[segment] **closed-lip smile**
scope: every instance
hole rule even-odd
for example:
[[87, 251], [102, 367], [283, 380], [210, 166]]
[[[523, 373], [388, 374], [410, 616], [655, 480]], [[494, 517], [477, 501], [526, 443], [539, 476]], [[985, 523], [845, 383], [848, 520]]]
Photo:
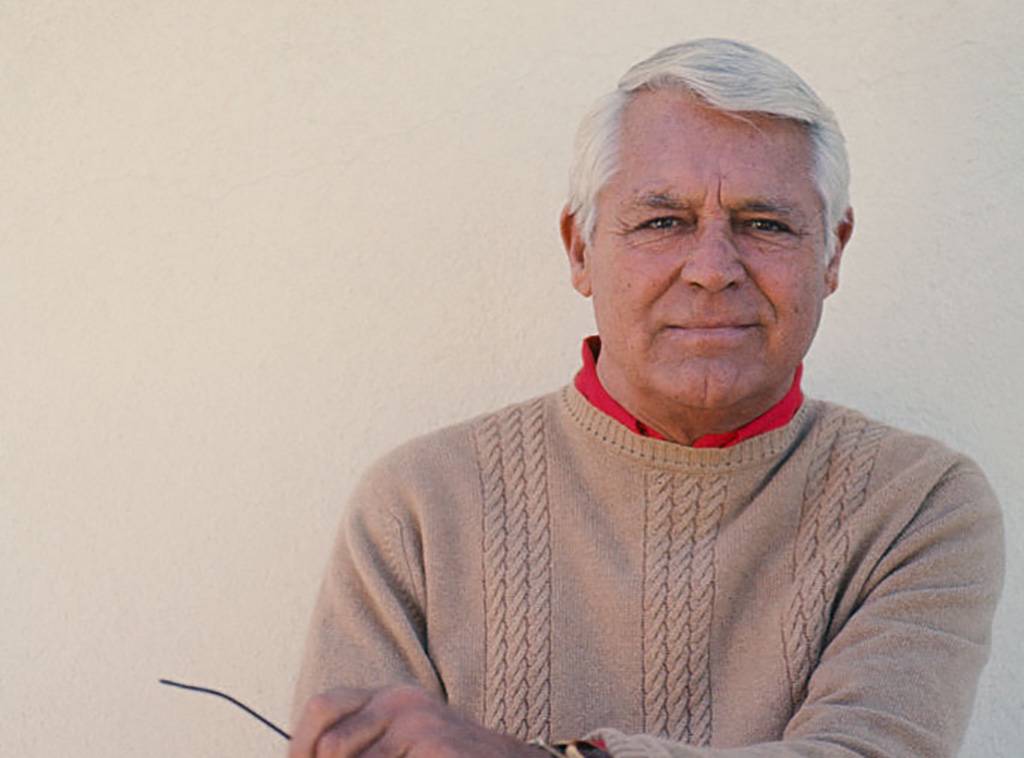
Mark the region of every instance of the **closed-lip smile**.
[[722, 330], [747, 329], [758, 325], [752, 322], [698, 322], [690, 324], [670, 324], [668, 328], [689, 331], [709, 331]]
[[694, 324], [682, 325], [669, 325], [666, 329], [672, 335], [687, 342], [700, 343], [736, 343], [749, 337], [758, 324], [746, 322], [732, 322], [728, 323], [716, 322], [699, 322]]

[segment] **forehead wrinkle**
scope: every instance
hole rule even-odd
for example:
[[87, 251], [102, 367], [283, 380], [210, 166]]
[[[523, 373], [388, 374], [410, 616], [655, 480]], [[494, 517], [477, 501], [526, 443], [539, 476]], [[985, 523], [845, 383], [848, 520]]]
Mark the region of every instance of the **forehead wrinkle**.
[[717, 197], [720, 207], [727, 209], [732, 212], [747, 213], [760, 213], [781, 214], [791, 216], [800, 216], [799, 207], [786, 197], [777, 195], [766, 195], [754, 194], [729, 200], [726, 196], [728, 192], [726, 185], [728, 177], [720, 174], [717, 181]]

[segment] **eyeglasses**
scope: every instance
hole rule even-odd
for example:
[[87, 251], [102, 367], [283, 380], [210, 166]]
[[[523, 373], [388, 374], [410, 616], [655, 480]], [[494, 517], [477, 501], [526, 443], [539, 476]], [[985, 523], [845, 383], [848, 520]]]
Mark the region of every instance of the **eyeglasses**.
[[220, 691], [208, 688], [192, 685], [185, 684], [167, 679], [158, 679], [159, 683], [183, 689], [214, 695], [224, 699], [239, 707], [287, 740], [291, 739], [290, 735], [263, 716], [251, 708], [229, 695]]

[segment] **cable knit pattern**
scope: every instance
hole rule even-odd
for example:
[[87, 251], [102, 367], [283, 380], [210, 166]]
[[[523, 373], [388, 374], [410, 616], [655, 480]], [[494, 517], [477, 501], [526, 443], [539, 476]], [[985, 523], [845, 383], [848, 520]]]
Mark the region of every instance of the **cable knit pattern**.
[[832, 606], [843, 569], [849, 561], [849, 536], [846, 529], [846, 520], [862, 503], [885, 427], [868, 423], [864, 417], [850, 411], [834, 410], [827, 414], [817, 429], [814, 450], [805, 487], [800, 525], [794, 552], [794, 590], [789, 603], [786, 622], [782, 628], [792, 706], [796, 708], [803, 700], [809, 675], [816, 665], [824, 643]]
[[872, 422], [854, 412], [808, 398], [790, 424], [725, 449], [692, 448], [637, 435], [592, 406], [572, 387], [412, 440], [378, 461], [355, 489], [342, 521], [318, 598], [296, 694], [296, 717], [312, 695], [340, 686], [367, 688], [413, 682], [439, 695], [470, 719], [523, 739], [602, 738], [612, 756], [846, 756], [856, 753], [909, 758], [954, 755], [970, 714], [975, 686], [988, 651], [992, 615], [1001, 584], [1003, 539], [998, 505], [976, 464], [939, 443]]
[[643, 707], [646, 732], [701, 745], [709, 744], [711, 735], [711, 714], [709, 646], [714, 590], [714, 546], [726, 489], [725, 477], [701, 477], [655, 471], [648, 474], [644, 530], [643, 660]]
[[543, 403], [536, 401], [485, 417], [476, 432], [483, 501], [483, 574], [485, 607], [487, 676], [485, 711], [488, 725], [519, 738], [550, 735], [550, 629], [551, 555]]

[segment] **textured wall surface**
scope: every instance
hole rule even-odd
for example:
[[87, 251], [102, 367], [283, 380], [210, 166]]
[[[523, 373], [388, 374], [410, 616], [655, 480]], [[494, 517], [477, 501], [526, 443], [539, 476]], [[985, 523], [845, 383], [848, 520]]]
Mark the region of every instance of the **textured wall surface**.
[[177, 3], [56, 0], [0, 3], [0, 585], [0, 755], [272, 756], [282, 754], [279, 738], [223, 703], [157, 686], [160, 675], [224, 687], [276, 719], [285, 720], [306, 622], [339, 509], [360, 470], [381, 452], [413, 434], [565, 383], [576, 365], [580, 338], [593, 328], [587, 304], [571, 291], [556, 230], [572, 134], [585, 108], [631, 63], [663, 45], [694, 36], [733, 36], [777, 54], [801, 72], [834, 108], [850, 141], [858, 227], [807, 368], [807, 390], [948, 442], [974, 456], [988, 472], [1007, 513], [1008, 576], [993, 646], [963, 756], [1020, 756], [1024, 601], [1024, 471], [1017, 434], [1024, 419], [1024, 263], [1016, 214], [1024, 203], [1024, 42], [1016, 0], [822, 1], [427, 3], [198, 0]]

